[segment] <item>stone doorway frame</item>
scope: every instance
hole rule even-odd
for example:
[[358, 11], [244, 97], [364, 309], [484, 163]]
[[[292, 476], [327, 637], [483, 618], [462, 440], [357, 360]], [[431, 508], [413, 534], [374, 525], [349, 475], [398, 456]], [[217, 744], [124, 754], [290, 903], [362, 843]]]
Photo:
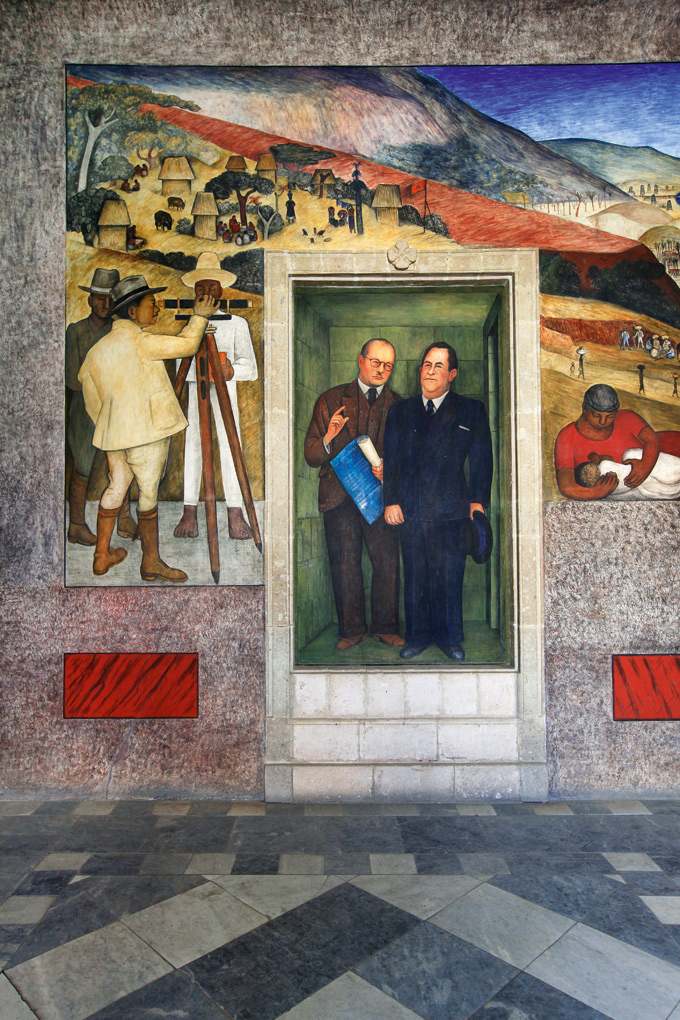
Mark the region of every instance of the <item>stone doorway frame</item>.
[[[438, 252], [409, 250], [417, 257], [405, 270], [394, 267], [386, 251], [341, 253], [267, 252], [265, 258], [265, 491], [266, 733], [265, 798], [270, 801], [415, 801], [503, 799], [547, 800], [546, 718], [543, 675], [542, 512], [538, 251], [523, 249], [492, 249]], [[294, 287], [301, 285], [380, 285], [503, 286], [508, 317], [508, 379], [512, 412], [510, 425], [515, 643], [514, 667], [426, 668], [416, 673], [382, 667], [295, 667], [293, 626], [294, 432], [292, 428], [294, 401]]]

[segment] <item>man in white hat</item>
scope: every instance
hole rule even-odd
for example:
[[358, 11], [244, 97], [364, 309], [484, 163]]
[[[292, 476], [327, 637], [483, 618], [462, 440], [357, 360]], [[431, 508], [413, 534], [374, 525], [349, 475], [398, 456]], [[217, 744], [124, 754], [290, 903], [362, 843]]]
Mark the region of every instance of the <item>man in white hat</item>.
[[123, 278], [112, 290], [110, 315], [118, 316], [111, 329], [89, 352], [78, 375], [87, 412], [95, 424], [93, 443], [107, 453], [110, 481], [100, 500], [93, 568], [94, 575], [103, 575], [127, 556], [125, 549], [109, 547], [114, 523], [124, 496], [133, 478], [137, 481], [139, 491], [138, 522], [142, 547], [141, 577], [145, 580], [187, 581], [186, 572], [165, 565], [158, 553], [158, 488], [167, 459], [171, 436], [183, 430], [187, 424], [163, 363], [167, 359], [193, 355], [198, 349], [210, 316], [216, 308], [216, 302], [207, 295], [196, 299], [190, 320], [179, 335], [151, 334], [145, 331], [157, 321], [159, 308], [154, 296], [166, 287], [149, 287], [143, 275]]
[[[209, 331], [213, 331], [233, 411], [237, 432], [240, 436], [236, 382], [257, 380], [258, 371], [248, 323], [243, 317], [233, 315], [227, 320], [219, 320], [209, 325]], [[184, 469], [184, 506], [183, 515], [173, 532], [176, 537], [187, 538], [198, 536], [197, 507], [201, 482], [202, 462], [195, 362], [192, 362], [187, 378], [188, 386], [188, 427], [185, 434]], [[228, 530], [231, 539], [251, 539], [253, 534], [244, 517], [241, 493], [219, 405], [215, 383], [210, 382], [210, 395], [217, 435], [224, 491], [228, 510]], [[232, 286], [236, 279], [234, 274], [221, 269], [218, 254], [206, 251], [198, 257], [196, 268], [182, 277], [182, 284], [194, 288], [197, 299], [207, 295], [219, 303], [224, 288]]]
[[[89, 350], [111, 329], [112, 323], [109, 313], [111, 307], [110, 292], [119, 281], [119, 270], [98, 268], [94, 272], [90, 286], [78, 285], [88, 294], [89, 316], [69, 325], [66, 332], [65, 367], [65, 381], [69, 396], [67, 439], [73, 462], [68, 494], [69, 510], [69, 524], [67, 538], [70, 543], [89, 546], [96, 544], [96, 539], [85, 520], [86, 492], [96, 452], [93, 442], [94, 426], [85, 409], [78, 373]], [[133, 539], [137, 524], [130, 515], [129, 499], [126, 493], [118, 518], [118, 535]]]

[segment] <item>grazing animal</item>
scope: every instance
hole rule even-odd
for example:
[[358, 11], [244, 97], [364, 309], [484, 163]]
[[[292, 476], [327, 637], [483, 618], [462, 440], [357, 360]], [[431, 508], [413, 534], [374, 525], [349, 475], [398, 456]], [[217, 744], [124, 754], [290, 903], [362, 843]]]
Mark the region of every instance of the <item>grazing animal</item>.
[[169, 213], [159, 209], [154, 216], [154, 220], [156, 229], [168, 230], [172, 229], [173, 221]]
[[177, 196], [170, 196], [167, 201], [168, 209], [184, 210], [185, 206], [185, 203], [183, 199]]

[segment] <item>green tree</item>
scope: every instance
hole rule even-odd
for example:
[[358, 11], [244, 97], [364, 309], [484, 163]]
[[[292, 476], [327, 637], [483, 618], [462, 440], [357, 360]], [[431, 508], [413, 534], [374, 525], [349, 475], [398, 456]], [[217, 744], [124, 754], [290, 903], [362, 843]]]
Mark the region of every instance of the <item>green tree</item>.
[[234, 193], [239, 203], [240, 220], [242, 226], [247, 226], [247, 217], [246, 206], [248, 198], [253, 194], [257, 193], [267, 195], [274, 192], [274, 182], [259, 175], [236, 171], [225, 171], [207, 183], [205, 190], [213, 193], [216, 200], [226, 200]]
[[107, 156], [96, 168], [90, 175], [92, 184], [129, 179], [134, 174], [134, 168], [130, 161], [123, 156]]
[[153, 131], [158, 129], [158, 119], [151, 111], [141, 111], [144, 104], [154, 104], [165, 107], [176, 106], [185, 109], [196, 111], [200, 108], [194, 103], [172, 95], [160, 94], [145, 86], [119, 84], [111, 85], [93, 84], [81, 88], [69, 85], [67, 92], [67, 140], [69, 163], [78, 169], [77, 192], [87, 190], [90, 165], [94, 152], [102, 135], [114, 132], [120, 139], [132, 131]]
[[335, 157], [335, 153], [330, 151], [295, 143], [282, 143], [271, 146], [270, 150], [276, 161], [282, 165], [289, 173], [288, 183], [291, 188], [295, 185], [295, 176], [299, 167], [312, 165]]

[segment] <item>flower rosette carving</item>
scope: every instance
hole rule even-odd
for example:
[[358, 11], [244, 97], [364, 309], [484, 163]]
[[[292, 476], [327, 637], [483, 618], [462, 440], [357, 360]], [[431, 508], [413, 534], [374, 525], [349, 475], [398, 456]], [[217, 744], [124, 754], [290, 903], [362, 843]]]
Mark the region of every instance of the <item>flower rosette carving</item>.
[[417, 259], [417, 250], [404, 240], [398, 240], [396, 244], [387, 251], [387, 257], [390, 264], [394, 269], [404, 271], [414, 265]]

